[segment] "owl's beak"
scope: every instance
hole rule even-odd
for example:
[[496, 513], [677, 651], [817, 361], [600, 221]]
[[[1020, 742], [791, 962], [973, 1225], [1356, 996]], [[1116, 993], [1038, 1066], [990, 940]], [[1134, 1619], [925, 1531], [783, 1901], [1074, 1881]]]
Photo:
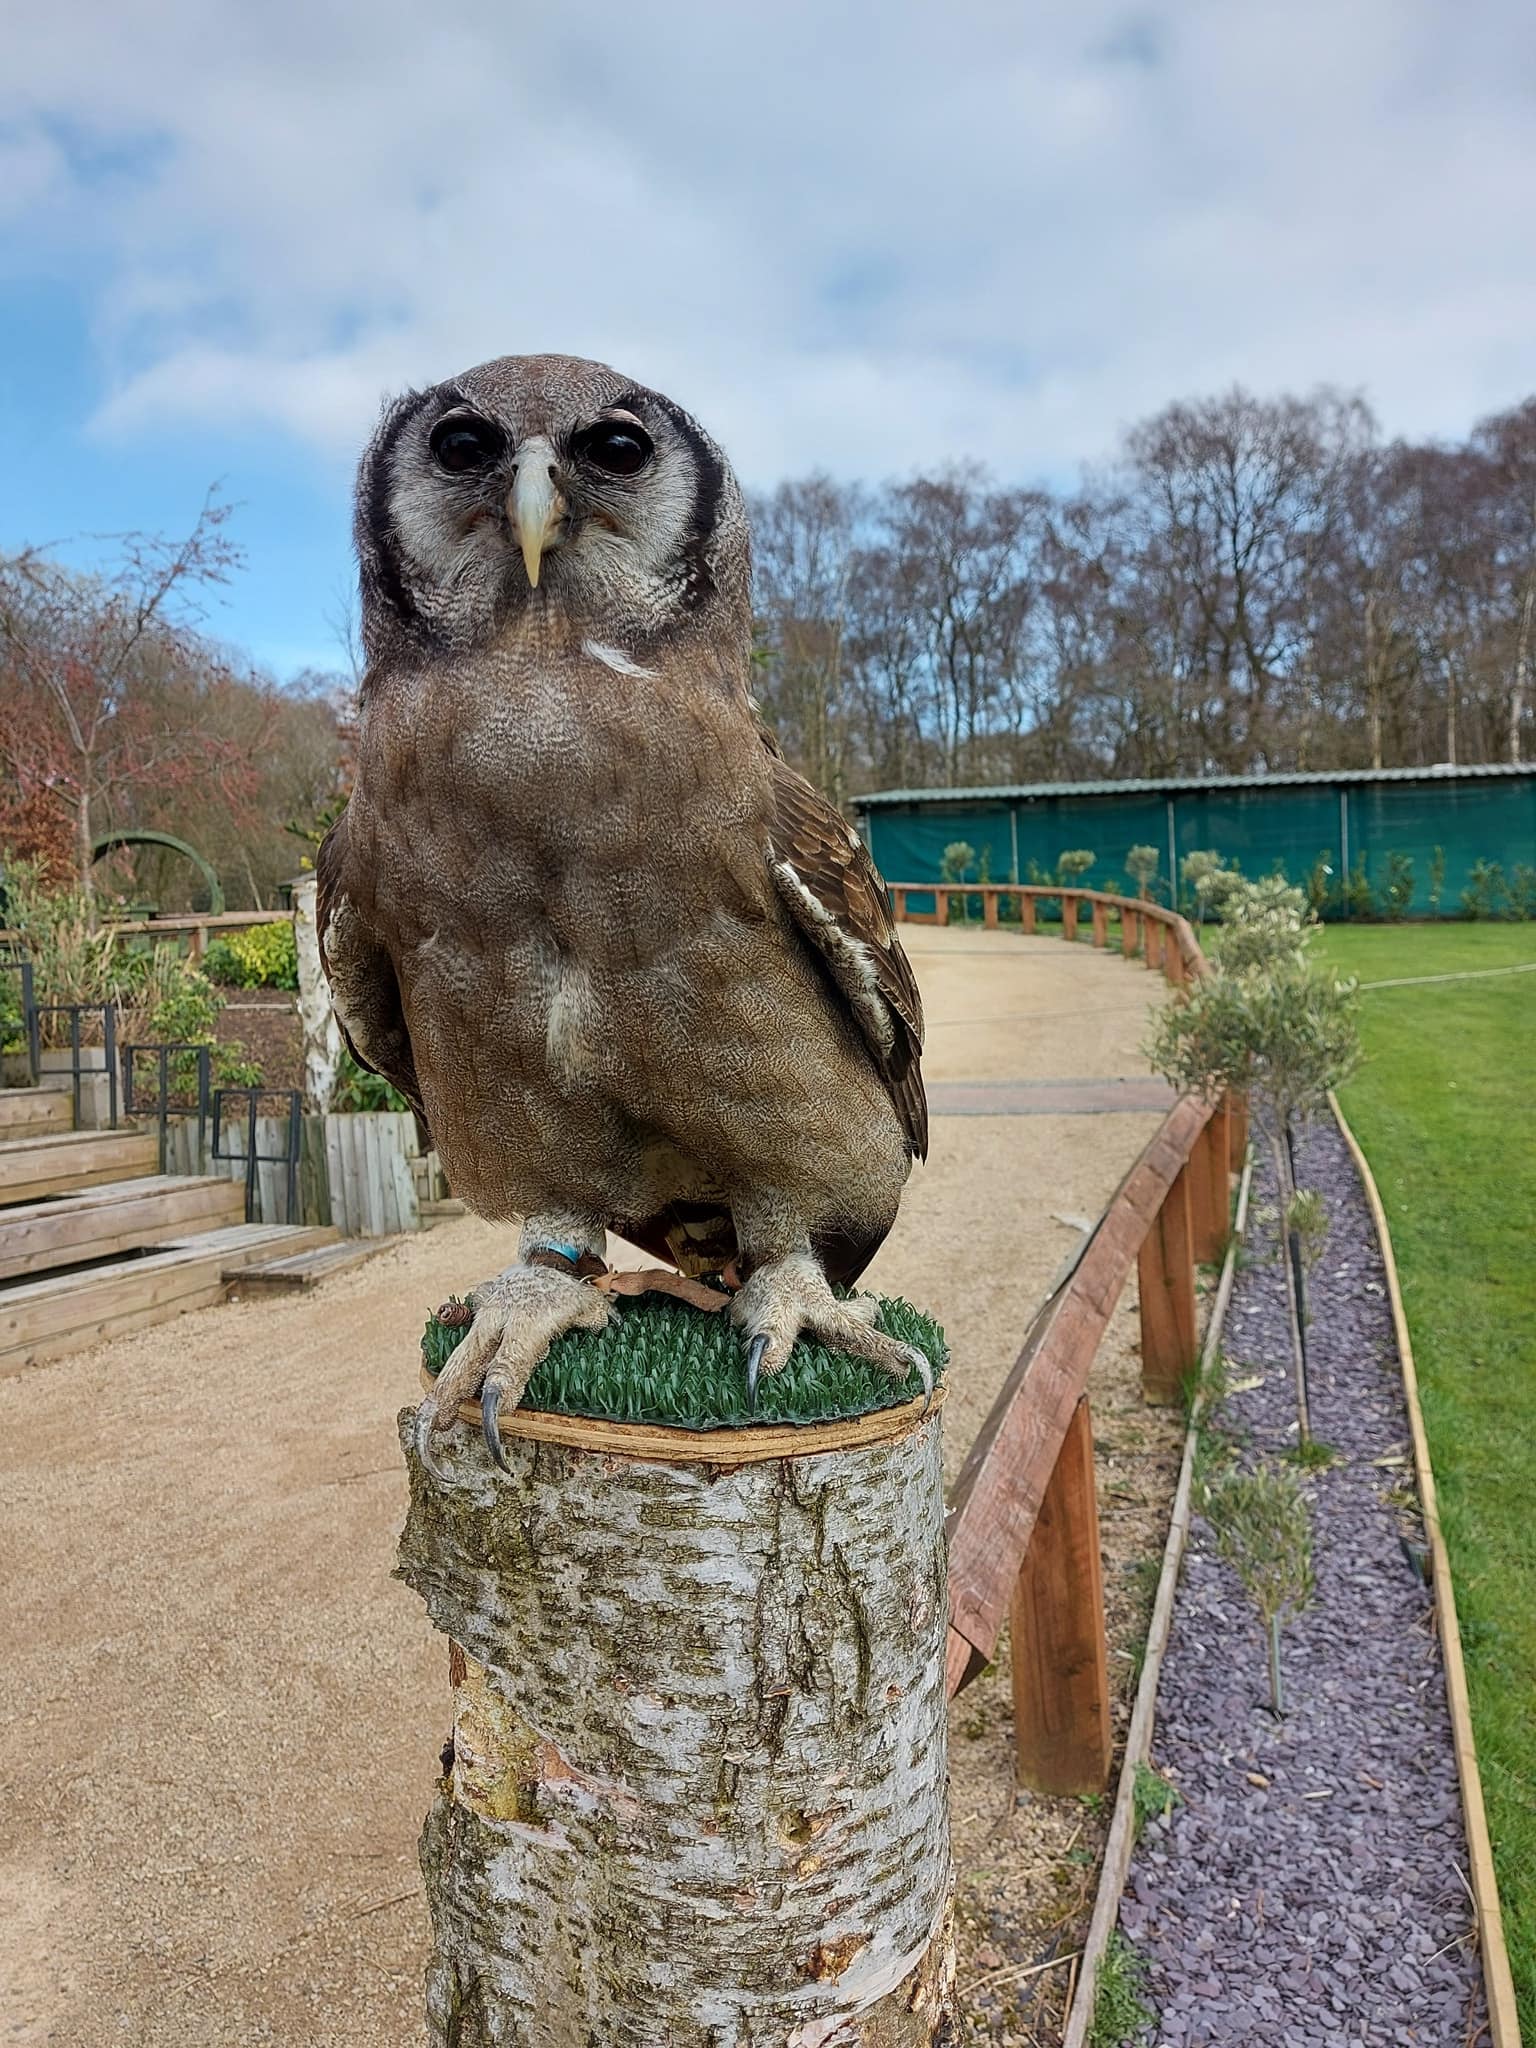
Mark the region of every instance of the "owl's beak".
[[552, 447], [535, 439], [519, 448], [517, 470], [507, 510], [519, 543], [530, 585], [538, 586], [542, 558], [565, 510], [565, 501], [556, 484]]

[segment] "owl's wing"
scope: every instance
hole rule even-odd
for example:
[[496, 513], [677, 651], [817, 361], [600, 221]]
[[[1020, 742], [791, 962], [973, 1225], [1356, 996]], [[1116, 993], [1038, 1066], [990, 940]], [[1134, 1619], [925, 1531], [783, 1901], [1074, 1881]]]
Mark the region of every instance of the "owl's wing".
[[885, 887], [863, 842], [815, 787], [783, 761], [771, 741], [775, 814], [769, 841], [774, 884], [804, 938], [810, 943], [859, 1030], [900, 1119], [914, 1157], [927, 1157], [928, 1115], [920, 1068], [923, 1028], [922, 1004], [915, 976], [891, 922]]
[[317, 888], [316, 917], [322, 964], [330, 985], [333, 1005], [344, 1039], [358, 1063], [383, 1078], [410, 1102], [428, 1149], [430, 1145], [420, 1088], [393, 960], [372, 915], [372, 890], [355, 886], [349, 873], [348, 817], [345, 811], [322, 843], [316, 861]]

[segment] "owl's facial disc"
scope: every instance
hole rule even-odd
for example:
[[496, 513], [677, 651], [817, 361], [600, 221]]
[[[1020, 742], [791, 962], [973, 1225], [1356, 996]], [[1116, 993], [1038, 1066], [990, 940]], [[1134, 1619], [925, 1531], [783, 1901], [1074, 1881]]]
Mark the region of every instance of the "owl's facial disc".
[[599, 364], [549, 356], [499, 358], [427, 390], [406, 395], [387, 411], [360, 470], [356, 524], [370, 661], [393, 644], [462, 649], [493, 644], [529, 616], [542, 633], [559, 620], [625, 650], [648, 647], [662, 634], [703, 624], [734, 639], [748, 630], [746, 529], [738, 492], [719, 451], [692, 419], [669, 399]]

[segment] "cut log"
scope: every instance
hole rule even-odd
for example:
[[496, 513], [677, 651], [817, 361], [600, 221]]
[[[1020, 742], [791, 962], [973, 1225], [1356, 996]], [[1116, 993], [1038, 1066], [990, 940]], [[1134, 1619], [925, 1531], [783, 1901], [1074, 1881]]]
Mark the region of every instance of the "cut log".
[[[505, 1434], [511, 1477], [496, 1477], [477, 1436], [459, 1431], [442, 1457], [457, 1485], [440, 1486], [416, 1460], [409, 1411], [400, 1419], [412, 1490], [399, 1571], [452, 1644], [453, 1745], [420, 1846], [432, 1927], [427, 2038], [434, 2048], [656, 2047], [908, 2048], [953, 2039], [945, 1713], [946, 1590], [938, 1414], [911, 1421], [893, 1440], [793, 1456], [795, 1429], [704, 1432], [677, 1463], [615, 1451], [625, 1426], [542, 1415], [543, 1442]], [[762, 1462], [735, 1463], [736, 1437], [781, 1439]]]

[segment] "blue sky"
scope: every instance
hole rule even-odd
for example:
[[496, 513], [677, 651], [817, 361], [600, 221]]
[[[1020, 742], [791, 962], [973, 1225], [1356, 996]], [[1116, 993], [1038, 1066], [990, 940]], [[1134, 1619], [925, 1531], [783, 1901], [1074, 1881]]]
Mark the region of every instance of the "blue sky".
[[1099, 4], [778, 4], [772, 9], [662, 0], [648, 6], [332, 0], [144, 0], [133, 8], [77, 0], [8, 24], [0, 127], [0, 547], [57, 539], [87, 561], [104, 531], [186, 528], [212, 482], [232, 498], [248, 565], [210, 624], [281, 675], [339, 660], [330, 622], [349, 583], [350, 471], [384, 393], [499, 353], [554, 349], [599, 356], [669, 391], [712, 426], [750, 484], [811, 468], [878, 477], [965, 455], [1015, 478], [1065, 477], [1111, 450], [1122, 427], [1169, 399], [1242, 381], [1264, 392], [1331, 382], [1367, 393], [1389, 433], [1450, 435], [1536, 389], [1536, 13], [1522, 0], [1223, 0], [1149, 9]]

